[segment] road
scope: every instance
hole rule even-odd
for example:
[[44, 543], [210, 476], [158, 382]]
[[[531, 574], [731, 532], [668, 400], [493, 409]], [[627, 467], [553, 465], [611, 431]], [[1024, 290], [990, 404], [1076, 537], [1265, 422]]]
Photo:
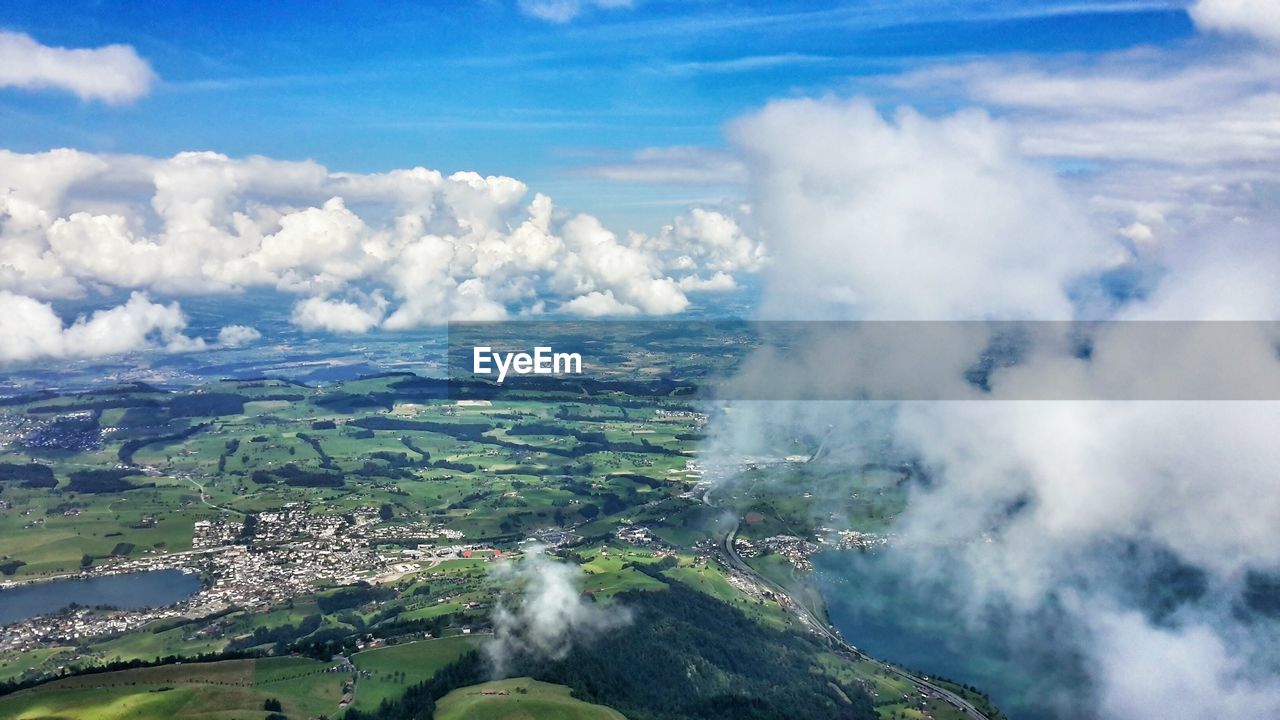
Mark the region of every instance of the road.
[[244, 512], [227, 507], [219, 506], [209, 502], [207, 493], [204, 485], [191, 478], [186, 478], [192, 485], [198, 489], [201, 502], [205, 505], [209, 507], [223, 512], [244, 515]]
[[[727, 560], [732, 567], [754, 579], [758, 583], [784, 598], [801, 620], [816, 632], [829, 640], [838, 648], [858, 659], [874, 663], [887, 672], [911, 683], [923, 693], [936, 696], [960, 710], [972, 720], [989, 720], [991, 719], [958, 694], [897, 667], [871, 657], [845, 640], [784, 588], [761, 575], [741, 559], [734, 546], [739, 524], [735, 517], [732, 526], [723, 538], [722, 547]], [[713, 507], [709, 491], [703, 495], [703, 503]]]

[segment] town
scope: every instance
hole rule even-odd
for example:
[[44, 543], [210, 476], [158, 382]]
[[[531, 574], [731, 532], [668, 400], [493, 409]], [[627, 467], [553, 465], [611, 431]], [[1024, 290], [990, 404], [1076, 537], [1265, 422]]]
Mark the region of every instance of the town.
[[[264, 608], [315, 592], [322, 585], [382, 584], [399, 580], [445, 561], [471, 557], [498, 558], [502, 553], [481, 545], [459, 543], [464, 533], [419, 522], [386, 524], [375, 507], [340, 515], [317, 513], [305, 503], [292, 503], [279, 510], [248, 515], [244, 520], [197, 521], [193, 526], [193, 550], [133, 559], [124, 559], [82, 571], [78, 577], [96, 577], [164, 570], [179, 570], [205, 578], [206, 584], [192, 596], [168, 607], [130, 611], [77, 607], [0, 627], [0, 652], [31, 650], [52, 643], [73, 643], [89, 638], [125, 633], [158, 620], [195, 619], [217, 615], [234, 608]], [[0, 585], [1, 589], [31, 582], [11, 581]], [[406, 541], [419, 541], [410, 550], [401, 547]]]

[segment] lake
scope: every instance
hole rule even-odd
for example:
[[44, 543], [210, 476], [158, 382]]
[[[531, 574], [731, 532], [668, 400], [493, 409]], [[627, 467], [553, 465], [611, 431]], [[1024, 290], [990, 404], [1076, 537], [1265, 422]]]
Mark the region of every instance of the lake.
[[1079, 658], [1070, 653], [1064, 627], [1048, 611], [1041, 617], [1013, 620], [1013, 616], [989, 609], [982, 618], [973, 618], [952, 584], [941, 578], [933, 582], [914, 575], [914, 567], [886, 552], [829, 552], [814, 557], [815, 574], [831, 620], [848, 641], [873, 656], [931, 675], [971, 685], [986, 693], [1013, 720], [1065, 720], [1091, 717], [1088, 686]]
[[0, 590], [0, 624], [9, 624], [37, 616], [50, 614], [74, 604], [91, 607], [104, 605], [126, 610], [162, 607], [174, 604], [195, 594], [201, 587], [199, 576], [169, 569], [97, 577], [55, 580]]

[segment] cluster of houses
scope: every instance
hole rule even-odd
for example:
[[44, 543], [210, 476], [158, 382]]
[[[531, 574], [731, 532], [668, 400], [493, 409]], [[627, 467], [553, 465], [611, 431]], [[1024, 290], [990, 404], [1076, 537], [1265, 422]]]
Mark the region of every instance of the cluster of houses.
[[447, 540], [456, 541], [464, 538], [465, 534], [461, 531], [435, 525], [425, 521], [410, 521], [389, 525], [384, 524], [366, 528], [362, 533], [364, 537], [371, 540], [394, 541], [400, 541], [406, 538], [414, 538], [436, 540]]
[[645, 546], [656, 544], [660, 542], [650, 531], [647, 527], [635, 525], [622, 525], [615, 530], [615, 535], [619, 540], [636, 545]]
[[47, 646], [51, 642], [62, 644], [73, 644], [82, 639], [103, 635], [123, 633], [137, 628], [153, 620], [177, 616], [178, 612], [169, 610], [105, 614], [100, 611], [87, 608], [74, 608], [58, 614], [29, 619], [0, 629], [0, 652], [25, 651]]
[[775, 535], [754, 543], [744, 537], [737, 537], [734, 542], [736, 551], [743, 557], [756, 557], [768, 554], [774, 554], [780, 556], [797, 569], [806, 572], [812, 570], [811, 556], [819, 549], [818, 545], [795, 536], [789, 535]]
[[[315, 513], [304, 503], [294, 503], [279, 510], [259, 513], [247, 519], [200, 520], [193, 525], [193, 550], [128, 559], [124, 558], [84, 570], [82, 577], [171, 569], [202, 574], [207, 584], [195, 595], [169, 607], [127, 611], [76, 609], [27, 620], [0, 628], [0, 651], [21, 650], [126, 632], [160, 619], [208, 617], [233, 607], [262, 608], [311, 593], [321, 581], [340, 584], [395, 579], [421, 570], [423, 562], [483, 555], [491, 558], [497, 554], [491, 549], [455, 543], [444, 547], [422, 544], [410, 551], [379, 550], [382, 541], [406, 535], [403, 527], [386, 527], [376, 508], [363, 508], [339, 515]], [[456, 540], [464, 534], [445, 528], [422, 527], [412, 532], [412, 536]]]
[[824, 531], [832, 533], [837, 538], [836, 545], [842, 549], [850, 549], [867, 550], [887, 545], [889, 539], [885, 536], [872, 533], [861, 532], [854, 530], [847, 530], [831, 531], [824, 529]]

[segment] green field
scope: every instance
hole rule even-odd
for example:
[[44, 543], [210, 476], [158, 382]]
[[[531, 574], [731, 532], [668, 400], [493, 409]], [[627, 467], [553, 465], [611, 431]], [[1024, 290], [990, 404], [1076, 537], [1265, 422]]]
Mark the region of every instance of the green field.
[[399, 697], [409, 686], [430, 678], [437, 670], [456, 659], [468, 650], [479, 646], [484, 638], [476, 636], [455, 636], [391, 645], [357, 653], [351, 659], [359, 670], [369, 672], [370, 676], [362, 676], [358, 682], [354, 705], [357, 709], [372, 710], [384, 700]]
[[[580, 565], [579, 589], [587, 602], [637, 604], [694, 592], [741, 611], [747, 632], [805, 633], [801, 622], [777, 599], [749, 589], [717, 554], [717, 539], [749, 512], [738, 533], [754, 543], [779, 534], [812, 539], [820, 526], [880, 532], [907, 501], [903, 471], [870, 467], [854, 469], [846, 482], [830, 482], [807, 464], [790, 462], [748, 471], [716, 488], [715, 506], [704, 504], [695, 457], [703, 422], [680, 397], [631, 396], [615, 391], [590, 398], [543, 396], [484, 404], [455, 403], [421, 396], [415, 377], [401, 372], [314, 388], [276, 380], [227, 380], [182, 394], [123, 388], [18, 402], [0, 408], [0, 418], [24, 429], [0, 449], [0, 570], [14, 579], [69, 574], [191, 549], [195, 523], [207, 520], [230, 531], [215, 542], [246, 545], [256, 553], [290, 552], [317, 539], [298, 536], [259, 541], [247, 528], [262, 513], [283, 508], [373, 531], [352, 537], [378, 559], [345, 578], [308, 574], [289, 596], [243, 599], [206, 617], [172, 617], [124, 632], [75, 637], [54, 648], [35, 642], [0, 656], [0, 681], [36, 682], [69, 671], [72, 676], [0, 697], [0, 719], [261, 720], [266, 699], [279, 699], [288, 718], [341, 717], [344, 691], [353, 690], [354, 709], [371, 712], [475, 649], [487, 634], [502, 587], [490, 554], [520, 555], [531, 538], [550, 544], [556, 560]], [[439, 700], [439, 718], [621, 718], [618, 712], [571, 698], [566, 687], [523, 679], [462, 688]], [[806, 667], [841, 681], [849, 693], [862, 686], [885, 697], [911, 690], [868, 663], [865, 668], [825, 655]], [[262, 654], [262, 659], [179, 663], [151, 668], [75, 676], [84, 669], [116, 662], [219, 655]], [[818, 610], [802, 576], [779, 554], [750, 557], [759, 572], [788, 586]], [[97, 440], [61, 448], [45, 434], [64, 417], [97, 426]], [[795, 438], [777, 440], [776, 455], [803, 455], [814, 450]], [[212, 564], [184, 554], [208, 584], [219, 578]], [[330, 672], [333, 655], [350, 657], [358, 672]], [[366, 568], [401, 564], [409, 556], [408, 567], [375, 579]], [[832, 497], [813, 497], [808, 487], [841, 487]], [[35, 468], [50, 474], [44, 485], [23, 479]], [[917, 708], [897, 703], [882, 706], [911, 715]], [[641, 527], [656, 541], [628, 534]], [[118, 616], [98, 608], [96, 620]], [[679, 663], [698, 659], [693, 649]]]
[[[514, 401], [495, 406], [465, 406], [417, 397], [404, 375], [388, 375], [317, 389], [273, 381], [223, 381], [186, 395], [107, 390], [13, 405], [0, 411], [40, 433], [54, 426], [61, 410], [69, 416], [106, 405], [91, 420], [100, 436], [98, 444], [65, 449], [17, 443], [0, 447], [0, 462], [19, 466], [34, 462], [51, 469], [57, 485], [34, 489], [0, 475], [0, 485], [13, 511], [0, 513], [0, 561], [12, 561], [15, 576], [58, 574], [77, 571], [86, 555], [98, 566], [125, 557], [190, 549], [193, 522], [278, 508], [293, 501], [320, 503], [334, 513], [389, 503], [406, 515], [429, 514], [474, 538], [511, 537], [545, 527], [595, 521], [592, 526], [607, 531], [619, 512], [687, 490], [685, 481], [672, 481], [684, 467], [697, 421], [658, 415], [663, 400], [654, 398], [652, 407], [617, 407], [607, 397], [591, 403]], [[127, 482], [137, 487], [121, 491], [77, 491], [72, 480], [76, 472], [109, 470], [120, 465], [134, 469]], [[210, 408], [206, 417], [168, 411], [164, 403], [230, 397], [232, 408]], [[291, 483], [275, 473], [286, 467], [333, 474], [340, 479], [331, 487]], [[584, 484], [566, 488], [565, 476]]]
[[540, 682], [526, 678], [515, 678], [457, 689], [438, 701], [435, 717], [439, 720], [625, 720], [623, 715], [605, 706], [591, 704], [572, 698], [569, 689], [563, 686]]
[[63, 718], [70, 720], [164, 720], [168, 718], [222, 720], [262, 716], [264, 703], [271, 698], [279, 699], [286, 715], [309, 717], [337, 712], [342, 682], [351, 676], [327, 672], [324, 664], [304, 658], [271, 658], [171, 665], [81, 676], [51, 682], [0, 699], [0, 717], [24, 720]]
[[250, 690], [239, 688], [177, 686], [170, 687], [63, 690], [59, 692], [26, 693], [0, 700], [0, 714], [13, 720], [162, 720], [170, 718], [177, 720], [231, 720], [235, 718], [259, 717], [264, 697]]
[[588, 560], [581, 565], [586, 574], [584, 590], [598, 599], [607, 599], [619, 593], [637, 590], [660, 590], [666, 587], [664, 583], [643, 573], [633, 566], [639, 564], [653, 564], [657, 559], [651, 554], [637, 551], [603, 547], [580, 554], [579, 558]]

